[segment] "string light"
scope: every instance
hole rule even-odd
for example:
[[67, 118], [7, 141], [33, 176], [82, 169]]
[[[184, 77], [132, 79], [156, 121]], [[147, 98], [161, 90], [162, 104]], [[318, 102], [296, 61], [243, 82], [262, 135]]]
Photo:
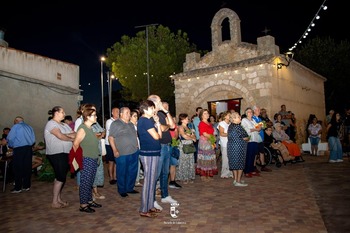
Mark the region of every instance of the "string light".
[[304, 39], [308, 36], [310, 31], [311, 31], [311, 27], [314, 27], [315, 25], [315, 20], [318, 20], [320, 18], [319, 13], [322, 9], [325, 10], [327, 10], [328, 7], [325, 4], [325, 2], [328, 0], [324, 0], [322, 4], [319, 8], [317, 12], [311, 22], [308, 26], [307, 28], [299, 39], [298, 42], [295, 43], [293, 47], [289, 48], [289, 51], [291, 51], [297, 47], [297, 45], [302, 43], [302, 39]]

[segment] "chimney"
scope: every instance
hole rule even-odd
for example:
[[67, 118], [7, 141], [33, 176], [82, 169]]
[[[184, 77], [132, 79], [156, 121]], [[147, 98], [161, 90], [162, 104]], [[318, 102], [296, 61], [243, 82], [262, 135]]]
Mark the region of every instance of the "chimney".
[[4, 40], [4, 36], [5, 32], [4, 31], [0, 29], [0, 46], [4, 47], [8, 47], [8, 43]]

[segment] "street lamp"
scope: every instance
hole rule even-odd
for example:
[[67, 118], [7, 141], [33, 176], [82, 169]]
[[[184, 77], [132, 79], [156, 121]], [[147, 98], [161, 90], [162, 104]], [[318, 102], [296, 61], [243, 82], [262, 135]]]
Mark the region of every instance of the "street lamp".
[[105, 128], [104, 117], [104, 89], [103, 74], [103, 62], [106, 60], [104, 56], [103, 55], [100, 59], [101, 65], [101, 94], [102, 110], [102, 127]]
[[110, 72], [107, 72], [108, 78], [107, 76], [108, 80], [108, 91], [109, 95], [108, 93], [109, 97], [109, 109], [110, 117], [112, 117], [112, 105], [111, 107], [112, 103], [112, 82], [115, 77], [112, 73], [111, 75]]
[[159, 24], [150, 24], [146, 25], [136, 26], [135, 28], [145, 27], [146, 29], [146, 51], [147, 55], [146, 53], [147, 59], [147, 85], [148, 97], [150, 94], [150, 84], [149, 67], [149, 55], [148, 38], [148, 27], [151, 26], [155, 26]]

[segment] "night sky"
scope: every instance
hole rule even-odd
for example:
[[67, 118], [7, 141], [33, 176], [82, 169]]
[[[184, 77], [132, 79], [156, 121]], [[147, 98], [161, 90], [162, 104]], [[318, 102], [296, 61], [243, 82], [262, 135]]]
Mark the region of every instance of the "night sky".
[[[101, 101], [100, 70], [100, 57], [105, 54], [107, 49], [120, 39], [122, 35], [135, 36], [137, 32], [144, 29], [135, 26], [157, 23], [170, 28], [173, 33], [180, 29], [188, 34], [191, 43], [196, 44], [198, 49], [205, 50], [211, 50], [211, 22], [216, 12], [223, 7], [229, 8], [237, 13], [241, 21], [242, 41], [255, 44], [258, 37], [265, 35], [264, 28], [268, 29], [268, 34], [274, 36], [276, 43], [280, 48], [281, 53], [286, 51], [298, 41], [325, 0], [265, 1], [253, 1], [233, 0], [221, 1], [217, 0], [187, 1], [127, 1], [97, 1], [92, 4], [87, 1], [47, 1], [43, 3], [36, 3], [36, 1], [17, 1], [13, 0], [0, 3], [0, 29], [5, 31], [5, 41], [9, 42], [9, 47], [75, 64], [80, 66], [80, 82], [84, 97], [84, 102], [91, 102], [99, 106]], [[329, 36], [339, 41], [349, 39], [349, 29], [341, 29], [349, 20], [345, 18], [347, 9], [340, 1], [328, 0], [324, 3], [329, 7], [326, 11], [320, 10], [320, 17], [304, 43], [317, 36]], [[104, 92], [107, 93], [107, 81]], [[296, 50], [302, 46], [298, 45]]]

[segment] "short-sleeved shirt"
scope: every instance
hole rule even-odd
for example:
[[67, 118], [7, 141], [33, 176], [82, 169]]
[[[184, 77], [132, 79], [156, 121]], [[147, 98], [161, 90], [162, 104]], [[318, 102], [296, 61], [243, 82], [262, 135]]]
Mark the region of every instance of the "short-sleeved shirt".
[[[253, 115], [252, 118], [256, 123], [258, 123], [262, 122], [262, 120], [259, 116]], [[261, 136], [262, 141], [264, 141], [264, 132], [263, 127], [259, 132], [260, 138]]]
[[113, 137], [115, 143], [120, 155], [122, 156], [127, 155], [134, 154], [138, 149], [137, 133], [134, 125], [131, 121], [127, 123], [120, 119], [118, 119], [111, 123], [109, 133], [109, 137]]
[[[224, 129], [224, 133], [228, 133], [227, 132], [230, 124], [226, 123], [225, 121], [221, 121], [220, 123], [219, 121], [218, 128], [218, 132], [219, 130], [219, 126], [220, 126]], [[220, 136], [220, 145], [223, 147], [227, 147], [228, 138], [227, 136], [225, 137]], [[220, 132], [219, 133], [220, 135]]]
[[247, 118], [243, 118], [241, 122], [241, 124], [242, 126], [250, 137], [250, 142], [258, 142], [258, 143], [263, 141], [259, 133], [260, 132], [255, 131], [251, 132], [250, 130], [255, 128], [256, 122], [255, 123], [254, 119], [250, 120]]
[[196, 138], [198, 141], [200, 137], [199, 133], [199, 129], [198, 128], [200, 121], [200, 119], [198, 116], [194, 117], [193, 122], [193, 123], [195, 130]]
[[[170, 133], [170, 129], [169, 129], [166, 131], [162, 132], [162, 138], [160, 139], [160, 143], [163, 144], [167, 144], [172, 142], [172, 138]], [[158, 114], [160, 124], [165, 125], [167, 125], [166, 119], [167, 117], [165, 113], [158, 111], [157, 116]]]
[[51, 121], [48, 121], [45, 127], [44, 133], [46, 148], [46, 154], [50, 155], [54, 154], [63, 153], [69, 153], [69, 152], [72, 147], [72, 141], [65, 141], [58, 138], [50, 132], [55, 128], [57, 128], [62, 132], [60, 133], [65, 134], [71, 133], [73, 132], [71, 128], [65, 123], [59, 123], [53, 120], [49, 120]]
[[204, 133], [205, 133], [209, 134], [214, 135], [214, 128], [212, 124], [208, 123], [208, 124], [202, 121], [201, 120], [198, 126], [199, 131], [199, 135], [202, 136], [203, 134]]
[[88, 128], [85, 124], [81, 124], [78, 128], [78, 132], [81, 128], [85, 131], [85, 136], [83, 140], [81, 141], [80, 145], [83, 151], [83, 155], [84, 157], [93, 158], [98, 158], [99, 154], [99, 141], [92, 129], [93, 128]]
[[154, 139], [148, 131], [149, 129], [154, 128], [154, 123], [153, 119], [149, 119], [145, 117], [140, 117], [137, 124], [137, 130], [139, 138], [140, 146], [140, 155], [143, 156], [160, 156], [161, 147], [160, 142], [159, 140]]
[[309, 129], [311, 133], [310, 137], [320, 137], [322, 136], [318, 133], [322, 130], [322, 126], [318, 123], [314, 124], [310, 124], [308, 128], [308, 131]]
[[112, 117], [106, 121], [106, 127], [105, 125], [106, 129], [106, 139], [108, 140], [105, 140], [105, 144], [108, 145], [109, 145], [108, 136], [109, 138], [110, 127], [113, 121], [114, 123], [115, 119]]

